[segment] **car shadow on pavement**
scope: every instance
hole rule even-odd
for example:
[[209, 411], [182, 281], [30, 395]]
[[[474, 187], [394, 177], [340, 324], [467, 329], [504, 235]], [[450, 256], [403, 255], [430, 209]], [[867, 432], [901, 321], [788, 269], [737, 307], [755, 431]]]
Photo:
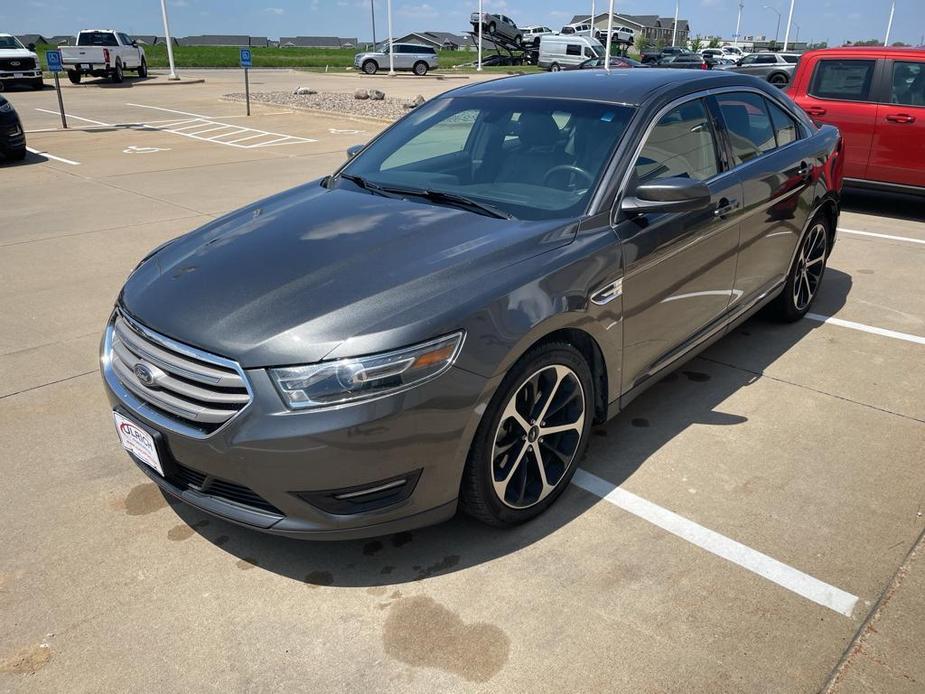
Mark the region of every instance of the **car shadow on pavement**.
[[[507, 529], [490, 528], [460, 513], [441, 525], [380, 537], [354, 541], [312, 542], [267, 535], [206, 516], [195, 509], [168, 496], [168, 502], [176, 514], [195, 531], [237, 560], [228, 565], [231, 570], [248, 570], [256, 567], [314, 586], [368, 587], [377, 594], [386, 587], [426, 579], [496, 560], [550, 537], [582, 516], [601, 501], [595, 496], [571, 485], [548, 511], [525, 525]], [[734, 426], [748, 420], [743, 416], [722, 411], [721, 405], [737, 391], [760, 380], [763, 370], [823, 324], [806, 319], [790, 324], [780, 324], [760, 313], [633, 401], [622, 413], [605, 425], [592, 428], [589, 450], [580, 467], [619, 487], [665, 445], [693, 425]], [[828, 268], [813, 311], [832, 315], [843, 305], [852, 285], [851, 276]]]
[[925, 207], [921, 195], [904, 194], [892, 192], [885, 192], [862, 189], [845, 189], [842, 200], [842, 211], [865, 214], [910, 221], [925, 222]]

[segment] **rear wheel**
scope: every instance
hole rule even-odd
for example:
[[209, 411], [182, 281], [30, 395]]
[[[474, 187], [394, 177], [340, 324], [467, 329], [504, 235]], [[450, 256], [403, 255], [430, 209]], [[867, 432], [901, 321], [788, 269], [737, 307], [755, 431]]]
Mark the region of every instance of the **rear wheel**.
[[146, 78], [148, 75], [148, 70], [145, 58], [143, 58], [141, 62], [137, 71], [139, 78]]
[[378, 70], [378, 64], [373, 60], [368, 60], [363, 63], [362, 68], [365, 74], [372, 75], [376, 74]]
[[782, 292], [772, 305], [774, 312], [782, 321], [791, 322], [801, 319], [808, 311], [820, 290], [828, 256], [830, 235], [829, 223], [825, 215], [818, 215], [813, 220], [799, 246]]
[[552, 504], [568, 484], [585, 449], [593, 415], [593, 387], [590, 369], [582, 355], [571, 345], [564, 343], [545, 343], [532, 349], [512, 367], [496, 392], [479, 425], [466, 463], [460, 495], [462, 508], [477, 519], [495, 526], [516, 525], [537, 516]]
[[75, 70], [68, 70], [67, 74], [69, 81], [74, 84], [80, 84], [82, 77], [81, 73]]
[[111, 81], [114, 83], [122, 83], [124, 80], [124, 73], [121, 61], [117, 59], [115, 66], [112, 71], [111, 76]]
[[418, 61], [420, 62], [415, 63], [413, 69], [414, 74], [421, 76], [425, 76], [428, 71], [428, 67], [427, 63], [423, 61]]
[[496, 32], [497, 26], [496, 28], [496, 23], [492, 22], [488, 25], [488, 33], [493, 36]]
[[553, 72], [557, 72], [561, 71], [561, 66], [557, 63], [553, 63], [550, 67], [550, 71]]
[[523, 43], [523, 38], [520, 34], [514, 37], [514, 42], [518, 47], [522, 47]]

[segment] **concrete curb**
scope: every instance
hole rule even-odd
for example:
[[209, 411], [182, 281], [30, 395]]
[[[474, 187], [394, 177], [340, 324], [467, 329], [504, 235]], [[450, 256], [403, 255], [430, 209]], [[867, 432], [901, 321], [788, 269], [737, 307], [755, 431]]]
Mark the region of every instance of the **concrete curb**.
[[[364, 116], [353, 114], [346, 114], [342, 112], [312, 108], [288, 104], [278, 104], [256, 101], [252, 99], [252, 105], [257, 104], [263, 106], [282, 108], [319, 115], [332, 116], [346, 120], [361, 122], [381, 123], [392, 124], [398, 119], [379, 118], [368, 116]], [[239, 103], [244, 103], [245, 99], [222, 96], [220, 100], [228, 102]]]

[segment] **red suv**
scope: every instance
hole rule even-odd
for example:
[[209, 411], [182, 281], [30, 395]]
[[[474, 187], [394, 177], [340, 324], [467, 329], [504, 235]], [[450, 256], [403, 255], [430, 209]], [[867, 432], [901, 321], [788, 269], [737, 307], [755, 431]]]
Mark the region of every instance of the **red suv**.
[[811, 51], [801, 56], [788, 93], [816, 122], [834, 124], [840, 129], [845, 145], [845, 183], [882, 188], [925, 190], [925, 49], [878, 47], [846, 47]]

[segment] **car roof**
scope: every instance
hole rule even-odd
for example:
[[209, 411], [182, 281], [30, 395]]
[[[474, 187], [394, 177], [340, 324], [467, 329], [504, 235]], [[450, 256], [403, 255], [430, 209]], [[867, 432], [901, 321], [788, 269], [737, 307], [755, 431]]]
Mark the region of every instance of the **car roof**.
[[633, 105], [640, 105], [656, 93], [680, 86], [688, 86], [690, 92], [706, 89], [730, 86], [755, 86], [763, 83], [761, 79], [726, 71], [694, 71], [697, 75], [692, 75], [690, 70], [635, 70], [579, 70], [514, 76], [465, 86], [445, 93], [449, 96], [498, 96], [556, 98], [600, 101]]
[[830, 55], [842, 57], [847, 56], [890, 57], [900, 56], [920, 59], [925, 57], [925, 48], [917, 47], [896, 47], [874, 46], [845, 46], [811, 50], [801, 55], [806, 57], [824, 55]]

